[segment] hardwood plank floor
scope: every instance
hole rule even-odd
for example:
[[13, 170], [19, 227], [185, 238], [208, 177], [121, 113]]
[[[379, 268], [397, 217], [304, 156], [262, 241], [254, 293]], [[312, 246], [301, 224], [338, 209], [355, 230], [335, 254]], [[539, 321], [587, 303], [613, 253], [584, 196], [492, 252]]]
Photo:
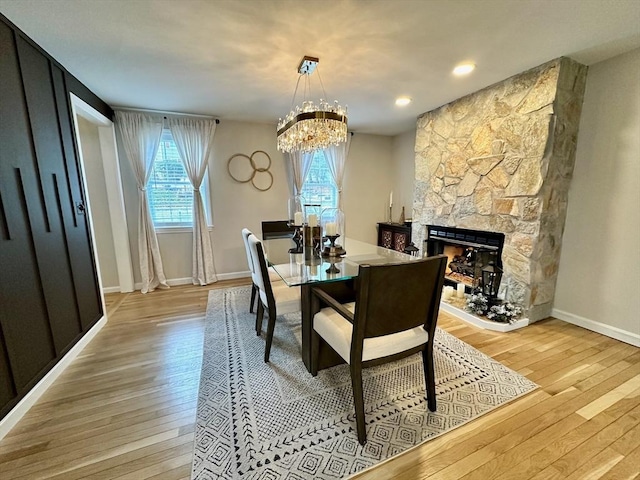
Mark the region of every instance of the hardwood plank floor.
[[[191, 466], [206, 303], [209, 289], [247, 284], [247, 280], [220, 282], [210, 287], [182, 286], [145, 295], [139, 293], [106, 295], [109, 322], [6, 437], [0, 443], [0, 479], [136, 479], [189, 479]], [[640, 349], [552, 318], [508, 334], [482, 331], [442, 312], [438, 326], [537, 382], [542, 388], [360, 475], [358, 479], [531, 479], [640, 479]]]

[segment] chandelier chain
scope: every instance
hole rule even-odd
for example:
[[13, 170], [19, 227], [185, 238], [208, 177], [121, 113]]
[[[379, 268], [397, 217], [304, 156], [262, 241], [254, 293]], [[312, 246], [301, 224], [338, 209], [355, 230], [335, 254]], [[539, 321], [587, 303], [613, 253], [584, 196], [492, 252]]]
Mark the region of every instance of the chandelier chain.
[[292, 99], [291, 104], [291, 109], [293, 110], [295, 106], [295, 102], [299, 85], [300, 80], [302, 76], [302, 75], [303, 74], [299, 75], [297, 80], [296, 85]]
[[322, 88], [323, 95], [325, 100], [328, 100], [321, 77], [319, 69], [319, 65], [318, 67], [316, 67], [317, 72], [321, 88]]

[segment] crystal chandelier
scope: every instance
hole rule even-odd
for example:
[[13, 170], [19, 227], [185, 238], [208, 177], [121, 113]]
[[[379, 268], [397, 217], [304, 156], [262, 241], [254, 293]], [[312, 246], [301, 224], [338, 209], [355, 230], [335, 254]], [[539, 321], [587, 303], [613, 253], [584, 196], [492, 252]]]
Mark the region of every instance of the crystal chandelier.
[[[279, 119], [277, 130], [277, 149], [284, 152], [292, 152], [296, 151], [309, 152], [325, 148], [332, 144], [336, 145], [347, 140], [347, 107], [340, 106], [337, 101], [332, 105], [321, 99], [317, 106], [313, 101], [304, 99], [301, 106], [295, 106], [284, 119]], [[292, 102], [294, 105], [300, 79], [305, 76], [305, 93], [309, 92], [309, 75], [316, 69], [319, 59], [312, 57], [305, 56], [298, 67], [299, 76]], [[326, 95], [318, 72], [318, 76], [325, 98]]]

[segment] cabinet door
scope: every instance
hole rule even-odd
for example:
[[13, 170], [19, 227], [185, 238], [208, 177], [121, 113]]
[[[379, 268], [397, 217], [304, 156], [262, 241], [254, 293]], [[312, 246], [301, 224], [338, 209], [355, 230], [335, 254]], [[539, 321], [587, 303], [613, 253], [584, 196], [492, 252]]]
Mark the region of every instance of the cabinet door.
[[400, 252], [404, 252], [405, 249], [408, 244], [407, 240], [408, 236], [406, 232], [398, 231], [399, 232], [394, 232], [393, 237], [393, 249]]
[[392, 249], [393, 247], [393, 231], [388, 229], [386, 229], [381, 226], [380, 239], [379, 245], [385, 248]]

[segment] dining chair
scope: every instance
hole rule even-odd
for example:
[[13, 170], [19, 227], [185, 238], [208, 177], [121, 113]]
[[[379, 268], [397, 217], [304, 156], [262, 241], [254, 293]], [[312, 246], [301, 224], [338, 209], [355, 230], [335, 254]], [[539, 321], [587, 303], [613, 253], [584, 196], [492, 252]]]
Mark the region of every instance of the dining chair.
[[249, 309], [250, 313], [253, 313], [254, 303], [255, 305], [256, 296], [258, 288], [256, 282], [256, 274], [254, 270], [254, 267], [249, 244], [248, 239], [252, 232], [246, 228], [242, 228], [242, 234], [243, 240], [246, 252], [247, 260], [252, 280], [252, 288]]
[[264, 361], [269, 362], [270, 353], [275, 325], [277, 315], [300, 311], [301, 307], [300, 287], [290, 287], [282, 280], [272, 282], [269, 276], [266, 260], [261, 242], [255, 235], [251, 234], [248, 238], [249, 245], [252, 259], [256, 273], [256, 283], [258, 290], [258, 297], [259, 299], [256, 318], [256, 332], [261, 332], [265, 307], [268, 312], [268, 318], [267, 335], [265, 348]]
[[349, 364], [352, 383], [358, 440], [363, 446], [366, 441], [362, 369], [368, 367], [397, 360], [421, 351], [423, 361], [428, 407], [431, 412], [436, 410], [433, 344], [447, 257], [440, 255], [407, 263], [380, 265], [360, 265], [355, 290], [355, 301], [342, 304], [318, 287], [312, 288], [312, 307], [315, 314], [313, 318], [311, 373], [316, 376], [318, 369], [318, 358], [320, 337]]
[[[256, 299], [256, 295], [258, 291], [258, 287], [256, 281], [256, 274], [249, 244], [248, 237], [253, 233], [248, 229], [243, 227], [242, 232], [243, 243], [245, 247], [248, 264], [252, 280], [252, 288], [249, 309], [250, 313], [253, 313], [253, 310]], [[282, 281], [282, 277], [278, 273], [273, 267], [269, 267], [268, 272], [271, 282]], [[286, 271], [282, 267], [279, 271]], [[259, 335], [261, 331], [257, 330], [257, 334]]]
[[295, 230], [295, 227], [290, 226], [288, 220], [278, 220], [276, 221], [262, 221], [261, 223], [262, 239], [265, 240], [276, 238], [291, 238]]

